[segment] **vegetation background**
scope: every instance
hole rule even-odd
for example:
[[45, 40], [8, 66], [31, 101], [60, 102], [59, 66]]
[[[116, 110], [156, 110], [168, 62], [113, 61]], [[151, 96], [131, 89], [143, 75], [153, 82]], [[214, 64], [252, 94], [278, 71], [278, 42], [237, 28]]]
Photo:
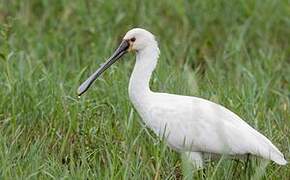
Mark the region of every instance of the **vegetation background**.
[[0, 163], [0, 179], [144, 179], [178, 179], [182, 178], [209, 179], [290, 179], [290, 166], [278, 166], [271, 162], [250, 157], [250, 162], [220, 159], [207, 162], [203, 171], [192, 170], [177, 153], [171, 150], [150, 131], [145, 127], [129, 101], [127, 91], [128, 80], [134, 64], [134, 55], [128, 55], [106, 72], [80, 100], [76, 97], [77, 88], [113, 51], [126, 31], [134, 27], [143, 27], [157, 35], [161, 51], [160, 61], [151, 82], [153, 90], [202, 97], [220, 103], [240, 115], [243, 119], [268, 137], [285, 155], [290, 161], [290, 45], [290, 0], [245, 0], [241, 1], [213, 0], [178, 1], [174, 0], [147, 1], [83, 0], [0, 0]]

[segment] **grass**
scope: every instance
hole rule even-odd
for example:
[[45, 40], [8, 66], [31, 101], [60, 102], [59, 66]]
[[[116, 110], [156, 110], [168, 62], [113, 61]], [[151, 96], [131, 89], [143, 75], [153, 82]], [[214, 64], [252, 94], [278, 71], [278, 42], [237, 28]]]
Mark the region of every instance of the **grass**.
[[166, 0], [156, 1], [94, 1], [42, 0], [0, 0], [0, 162], [0, 179], [7, 179], [148, 179], [191, 179], [290, 179], [290, 166], [279, 166], [272, 163], [251, 158], [249, 165], [244, 161], [239, 162], [221, 159], [207, 163], [203, 171], [192, 171], [177, 153], [171, 150], [150, 131], [144, 125], [129, 101], [127, 91], [127, 85], [134, 62], [134, 55], [128, 55], [106, 72], [81, 99], [77, 99], [76, 91], [81, 82], [89, 76], [112, 52], [126, 31], [137, 26], [146, 28], [156, 35], [160, 45], [161, 53], [160, 61], [151, 82], [152, 90], [203, 97], [224, 105], [239, 115], [250, 124], [268, 137], [285, 155], [290, 161], [290, 45], [290, 5], [288, 0], [274, 1], [270, 0], [244, 1], [209, 0], [183, 1]]

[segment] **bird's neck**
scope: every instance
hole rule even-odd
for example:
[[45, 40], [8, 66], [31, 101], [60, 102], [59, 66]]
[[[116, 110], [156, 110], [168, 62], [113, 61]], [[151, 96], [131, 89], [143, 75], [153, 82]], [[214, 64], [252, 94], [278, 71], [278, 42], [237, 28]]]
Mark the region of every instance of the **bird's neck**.
[[129, 85], [129, 96], [135, 107], [141, 105], [139, 104], [144, 103], [144, 100], [153, 93], [150, 89], [149, 82], [150, 84], [150, 78], [156, 66], [159, 55], [159, 49], [157, 43], [150, 46], [149, 46], [142, 50], [138, 52], [137, 53], [136, 57], [136, 61], [133, 72], [132, 72]]

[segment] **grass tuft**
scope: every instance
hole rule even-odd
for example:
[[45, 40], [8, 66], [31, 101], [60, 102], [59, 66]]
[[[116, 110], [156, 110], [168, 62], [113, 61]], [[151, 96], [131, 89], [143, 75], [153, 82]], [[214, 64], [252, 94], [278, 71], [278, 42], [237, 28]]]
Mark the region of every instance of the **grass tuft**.
[[220, 103], [238, 114], [250, 124], [268, 137], [286, 155], [286, 159], [290, 160], [290, 127], [289, 123], [290, 89], [290, 30], [290, 5], [288, 0], [274, 1], [270, 0], [244, 1], [209, 0], [185, 1], [164, 0], [158, 1], [93, 1], [43, 0], [17, 1], [0, 0], [0, 166], [0, 179], [58, 179], [62, 178], [91, 179], [187, 179], [289, 179], [290, 175], [289, 165], [283, 167], [251, 157], [248, 166], [245, 161], [215, 160], [208, 162], [204, 171], [195, 171], [189, 168], [179, 155], [170, 149], [144, 126], [128, 99], [127, 86], [134, 59], [133, 55], [129, 55], [102, 76], [84, 97], [77, 99], [76, 92], [78, 85], [110, 55], [126, 31], [133, 27], [143, 27], [153, 32], [159, 41], [161, 52], [160, 60], [151, 82], [153, 90], [173, 93], [198, 96]]

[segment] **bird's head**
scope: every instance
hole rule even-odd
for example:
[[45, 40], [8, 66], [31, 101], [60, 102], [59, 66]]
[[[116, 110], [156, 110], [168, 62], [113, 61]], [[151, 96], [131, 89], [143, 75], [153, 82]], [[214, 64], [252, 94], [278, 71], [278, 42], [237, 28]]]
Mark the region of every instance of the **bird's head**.
[[129, 30], [124, 37], [118, 48], [115, 51], [111, 57], [94, 73], [84, 82], [79, 86], [78, 90], [78, 94], [79, 96], [83, 94], [97, 78], [98, 77], [108, 68], [126, 53], [132, 51], [141, 52], [148, 47], [157, 47], [156, 49], [159, 51], [156, 40], [155, 39], [153, 34], [148, 31], [145, 30], [140, 28], [135, 28], [130, 30]]
[[149, 46], [156, 45], [157, 45], [154, 35], [148, 31], [140, 28], [135, 28], [130, 30], [129, 30], [126, 34], [123, 39], [123, 41], [127, 41], [129, 45], [128, 52], [133, 51], [141, 51], [147, 47]]

